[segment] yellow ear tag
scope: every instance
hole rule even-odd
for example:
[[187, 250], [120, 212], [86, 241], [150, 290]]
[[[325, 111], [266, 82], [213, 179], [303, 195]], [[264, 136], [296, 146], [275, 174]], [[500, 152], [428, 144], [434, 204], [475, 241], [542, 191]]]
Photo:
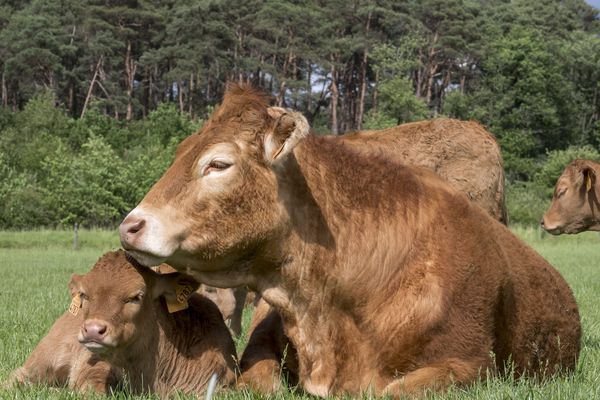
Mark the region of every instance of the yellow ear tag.
[[79, 293], [77, 293], [73, 298], [68, 309], [71, 314], [75, 316], [77, 315], [79, 311], [82, 306], [82, 302]]
[[585, 179], [586, 183], [586, 191], [590, 191], [592, 184], [591, 179], [589, 175], [586, 175]]
[[171, 300], [167, 299], [167, 306], [169, 313], [174, 313], [188, 308], [187, 298], [193, 293], [194, 289], [191, 283], [182, 280], [176, 282], [174, 286], [176, 296], [175, 300]]

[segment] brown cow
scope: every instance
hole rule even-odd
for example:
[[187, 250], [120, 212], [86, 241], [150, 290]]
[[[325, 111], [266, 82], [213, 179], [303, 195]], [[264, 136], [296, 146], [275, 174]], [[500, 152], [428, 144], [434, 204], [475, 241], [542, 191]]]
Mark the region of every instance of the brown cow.
[[563, 233], [574, 234], [589, 230], [594, 231], [600, 231], [600, 188], [597, 184], [597, 177], [600, 173], [600, 164], [590, 160], [576, 159], [568, 165], [559, 178], [556, 184], [551, 205], [544, 215], [541, 221], [541, 226], [551, 234], [558, 235]]
[[414, 122], [379, 131], [364, 131], [333, 138], [334, 141], [340, 141], [369, 156], [384, 156], [401, 163], [422, 167], [432, 170], [446, 181], [455, 189], [466, 194], [468, 198], [480, 206], [494, 218], [505, 224], [508, 222], [504, 191], [504, 170], [500, 147], [494, 137], [475, 121], [461, 121], [453, 119], [441, 118], [428, 121]]
[[190, 277], [181, 273], [159, 274], [131, 263], [122, 251], [105, 253], [88, 273], [82, 276], [74, 274], [69, 285], [73, 301], [69, 311], [59, 318], [22, 367], [11, 378], [17, 382], [46, 383], [80, 389], [90, 388], [99, 392], [105, 392], [121, 381], [124, 374], [133, 393], [157, 393], [163, 397], [174, 391], [199, 394], [204, 391], [212, 374], [216, 373], [222, 385], [231, 385], [235, 378], [235, 346], [215, 304], [197, 293], [188, 297], [189, 308], [170, 314], [166, 308], [182, 309], [186, 297], [200, 285]]
[[181, 270], [189, 267], [194, 276], [206, 284], [225, 288], [246, 285], [260, 294], [281, 316], [286, 334], [297, 351], [299, 384], [309, 393], [319, 395], [367, 392], [398, 395], [422, 392], [426, 388], [443, 389], [452, 383], [468, 384], [489, 370], [500, 369], [511, 359], [516, 373], [543, 376], [558, 371], [571, 371], [579, 355], [581, 330], [577, 304], [566, 282], [552, 266], [508, 230], [428, 170], [400, 165], [384, 158], [360, 154], [339, 140], [308, 135], [308, 124], [300, 114], [269, 110], [267, 98], [250, 88], [233, 86], [202, 131], [185, 139], [179, 147], [174, 162], [136, 208], [126, 218], [120, 226], [121, 243], [141, 264], [154, 265], [165, 262]]

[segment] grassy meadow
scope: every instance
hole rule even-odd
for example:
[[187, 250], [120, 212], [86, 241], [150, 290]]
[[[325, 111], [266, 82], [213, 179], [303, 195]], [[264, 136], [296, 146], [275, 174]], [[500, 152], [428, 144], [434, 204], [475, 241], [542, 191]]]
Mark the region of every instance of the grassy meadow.
[[[70, 301], [67, 289], [67, 283], [72, 273], [85, 273], [102, 253], [118, 247], [118, 235], [115, 231], [83, 230], [79, 232], [79, 249], [73, 250], [73, 233], [66, 231], [41, 230], [25, 232], [0, 232], [0, 379], [4, 383], [12, 370], [20, 366], [57, 317], [65, 311]], [[540, 384], [525, 379], [514, 381], [510, 379], [490, 378], [465, 389], [454, 389], [442, 395], [431, 395], [431, 398], [466, 399], [589, 399], [600, 398], [600, 308], [597, 304], [600, 297], [600, 236], [596, 233], [587, 233], [575, 236], [552, 237], [532, 228], [513, 228], [514, 232], [525, 240], [561, 271], [573, 289], [579, 305], [583, 328], [582, 351], [578, 367], [573, 375]], [[75, 399], [81, 396], [68, 390], [42, 387], [0, 389], [0, 399]], [[231, 392], [220, 394], [216, 397], [228, 399], [256, 398], [255, 394], [248, 392]], [[278, 394], [275, 398], [311, 398], [298, 391], [291, 390]], [[114, 398], [134, 398], [121, 392], [113, 394]], [[248, 327], [250, 310], [246, 310], [243, 326]], [[237, 342], [239, 350], [244, 347], [244, 338]]]

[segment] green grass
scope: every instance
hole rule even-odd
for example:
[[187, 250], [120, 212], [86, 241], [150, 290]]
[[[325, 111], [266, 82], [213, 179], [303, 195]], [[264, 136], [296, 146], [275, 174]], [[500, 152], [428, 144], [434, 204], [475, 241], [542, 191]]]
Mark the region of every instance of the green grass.
[[[27, 232], [0, 232], [0, 323], [0, 381], [4, 381], [12, 370], [20, 366], [57, 317], [64, 312], [70, 301], [67, 290], [67, 283], [71, 273], [85, 273], [103, 252], [119, 247], [117, 235], [115, 231], [80, 231], [79, 239], [80, 249], [72, 250], [72, 232], [46, 230]], [[600, 293], [600, 234], [588, 233], [572, 236], [552, 237], [534, 228], [514, 227], [513, 231], [531, 245], [561, 271], [572, 287], [579, 304], [583, 328], [583, 346], [578, 368], [571, 376], [553, 379], [543, 384], [538, 384], [530, 380], [518, 380], [491, 378], [465, 389], [454, 389], [442, 395], [432, 395], [431, 398], [464, 399], [589, 399], [600, 398], [600, 308], [598, 304]], [[69, 390], [40, 387], [29, 387], [20, 389], [0, 390], [0, 399], [73, 399], [81, 397]], [[219, 398], [235, 400], [258, 397], [248, 392], [220, 393]], [[311, 398], [298, 392], [288, 391], [280, 394], [274, 398], [306, 399]], [[250, 310], [246, 310], [243, 323], [247, 328], [250, 318]], [[125, 393], [116, 393], [113, 398], [132, 398]], [[239, 349], [243, 348], [244, 339], [237, 342]], [[150, 396], [138, 398], [156, 398]]]

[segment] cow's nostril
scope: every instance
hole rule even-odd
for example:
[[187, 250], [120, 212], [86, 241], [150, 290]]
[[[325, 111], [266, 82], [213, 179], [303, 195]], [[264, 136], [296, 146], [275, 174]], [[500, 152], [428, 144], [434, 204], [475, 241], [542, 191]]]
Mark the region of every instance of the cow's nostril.
[[146, 221], [143, 219], [141, 219], [132, 223], [128, 226], [127, 233], [134, 234], [138, 233], [141, 229], [142, 230], [145, 225]]
[[84, 323], [83, 328], [84, 335], [88, 338], [93, 340], [102, 339], [106, 335], [107, 331], [107, 325], [96, 321], [92, 321]]
[[543, 228], [545, 226], [544, 219], [541, 219], [540, 224]]

